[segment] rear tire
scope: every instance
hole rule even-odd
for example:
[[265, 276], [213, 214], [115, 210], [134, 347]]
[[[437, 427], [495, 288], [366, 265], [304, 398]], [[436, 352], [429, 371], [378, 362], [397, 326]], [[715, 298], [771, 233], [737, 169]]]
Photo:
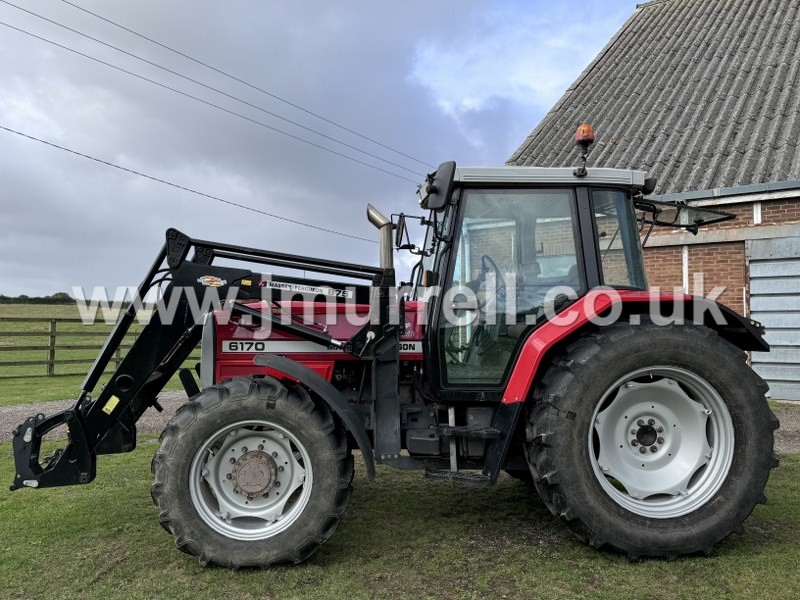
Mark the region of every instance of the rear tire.
[[526, 427], [526, 453], [537, 490], [552, 513], [564, 520], [577, 537], [595, 547], [610, 547], [634, 557], [672, 557], [700, 552], [711, 554], [715, 545], [732, 533], [740, 531], [756, 504], [766, 502], [763, 492], [771, 469], [778, 464], [773, 454], [773, 430], [779, 425], [764, 399], [768, 387], [745, 363], [745, 354], [708, 328], [695, 326], [655, 326], [649, 322], [637, 327], [623, 322], [582, 338], [570, 345], [538, 385]]
[[174, 537], [178, 549], [198, 557], [202, 564], [216, 564], [231, 568], [264, 567], [280, 563], [298, 563], [307, 559], [335, 530], [345, 510], [352, 491], [353, 463], [345, 434], [324, 404], [314, 402], [303, 387], [269, 378], [237, 378], [206, 389], [180, 408], [161, 436], [161, 446], [152, 461], [152, 498], [159, 511], [160, 522]]

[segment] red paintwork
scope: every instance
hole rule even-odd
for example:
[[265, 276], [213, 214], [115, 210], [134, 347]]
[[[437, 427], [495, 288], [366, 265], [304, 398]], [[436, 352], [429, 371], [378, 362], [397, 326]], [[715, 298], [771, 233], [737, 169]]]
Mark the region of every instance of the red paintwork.
[[[591, 291], [554, 319], [544, 324], [526, 339], [503, 396], [503, 404], [522, 402], [526, 399], [543, 357], [554, 345], [586, 325], [592, 318], [602, 314], [618, 303], [648, 303], [654, 301], [692, 300], [689, 295], [643, 291], [609, 289]], [[217, 324], [216, 347], [215, 382], [238, 375], [271, 374], [266, 368], [256, 366], [252, 360], [261, 352], [243, 353], [222, 353], [223, 340], [265, 340], [270, 343], [279, 342], [299, 343], [302, 347], [307, 346], [300, 338], [277, 330], [260, 335], [251, 328], [240, 327], [235, 322], [224, 325]], [[362, 326], [347, 322], [345, 311], [350, 311], [362, 317], [368, 314], [368, 305], [358, 305], [346, 309], [344, 304], [328, 305], [321, 303], [291, 302], [280, 305], [300, 316], [306, 310], [314, 322], [328, 324], [328, 334], [339, 340], [349, 340]], [[293, 352], [289, 346], [277, 352], [309, 367], [328, 380], [332, 377], [335, 364], [340, 361], [359, 360], [352, 355], [340, 350]], [[424, 302], [410, 301], [406, 303], [404, 330], [401, 337], [401, 361], [422, 361], [422, 352], [403, 351], [402, 343], [421, 342], [423, 338]], [[268, 304], [259, 302], [250, 305], [261, 310], [268, 310]], [[326, 315], [326, 310], [336, 311]]]
[[[222, 324], [218, 321], [229, 316], [224, 312], [217, 312], [215, 354], [216, 358], [214, 378], [215, 382], [237, 376], [249, 376], [255, 374], [274, 374], [265, 368], [256, 366], [253, 361], [257, 354], [271, 351], [288, 357], [307, 366], [330, 381], [336, 362], [358, 360], [355, 356], [340, 350], [322, 350], [296, 336], [275, 329], [263, 332], [238, 325], [238, 320]], [[300, 317], [307, 316], [306, 325], [323, 324], [329, 326], [327, 331], [334, 339], [346, 341], [351, 338], [366, 322], [370, 306], [303, 302], [279, 302], [282, 309]], [[418, 312], [424, 308], [424, 303], [415, 301], [406, 302], [405, 321], [401, 338], [401, 359], [405, 361], [422, 361], [423, 353], [403, 350], [403, 343], [422, 342], [424, 316]], [[243, 353], [222, 352], [223, 342], [228, 340], [245, 341], [267, 341], [271, 346], [281, 342], [280, 350], [266, 350]], [[254, 302], [247, 305], [262, 311], [270, 310], [268, 302]], [[293, 344], [306, 351], [293, 351]]]
[[536, 330], [535, 334], [527, 338], [511, 375], [502, 400], [505, 405], [524, 401], [527, 397], [535, 376], [545, 353], [557, 343], [587, 324], [591, 318], [598, 316], [616, 304], [623, 303], [647, 303], [657, 300], [661, 301], [692, 300], [690, 295], [627, 290], [593, 290], [580, 299], [568, 309]]

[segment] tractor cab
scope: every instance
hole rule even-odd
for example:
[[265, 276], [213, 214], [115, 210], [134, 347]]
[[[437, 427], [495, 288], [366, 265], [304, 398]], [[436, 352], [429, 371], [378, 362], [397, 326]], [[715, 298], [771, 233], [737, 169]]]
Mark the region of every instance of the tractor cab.
[[461, 168], [448, 161], [427, 177], [418, 192], [421, 208], [430, 210], [427, 218], [418, 218], [427, 228], [422, 249], [407, 243], [406, 216], [401, 214], [396, 225], [396, 247], [422, 255], [412, 274], [415, 299], [427, 300], [427, 364], [436, 391], [467, 394], [479, 388], [483, 398], [491, 390], [498, 396], [506, 386], [514, 359], [528, 335], [588, 292], [601, 287], [630, 290], [648, 290], [641, 237], [656, 225], [685, 228], [696, 233], [698, 226], [727, 219], [734, 215], [644, 199], [656, 185], [643, 171], [602, 168], [563, 168], [505, 167]]
[[[428, 242], [417, 282], [419, 295], [428, 292], [432, 300], [429, 316], [431, 353], [442, 390], [474, 387], [502, 389], [515, 351], [530, 331], [589, 290], [603, 285], [639, 289], [648, 287], [632, 198], [640, 192], [646, 178], [642, 172], [605, 169], [592, 170], [588, 176], [578, 179], [570, 168], [540, 169], [520, 167], [454, 169], [450, 197], [444, 201], [427, 195], [421, 204], [441, 206], [431, 211]], [[430, 294], [425, 283], [437, 282], [437, 294]]]

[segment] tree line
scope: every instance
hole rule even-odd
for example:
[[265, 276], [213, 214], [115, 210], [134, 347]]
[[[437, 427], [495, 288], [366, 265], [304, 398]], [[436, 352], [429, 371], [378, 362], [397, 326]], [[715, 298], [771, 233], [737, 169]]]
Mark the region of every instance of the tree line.
[[75, 304], [75, 299], [65, 292], [59, 292], [49, 296], [40, 296], [42, 297], [22, 295], [14, 297], [0, 294], [0, 304], [28, 304], [61, 305]]

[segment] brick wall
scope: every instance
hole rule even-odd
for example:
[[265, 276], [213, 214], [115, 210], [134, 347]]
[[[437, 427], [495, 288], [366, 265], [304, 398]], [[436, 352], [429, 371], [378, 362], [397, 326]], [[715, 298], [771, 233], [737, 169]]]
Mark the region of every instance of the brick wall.
[[722, 229], [737, 228], [754, 225], [754, 212], [753, 207], [754, 203], [737, 204], [706, 207], [710, 210], [715, 210], [722, 212], [734, 214], [737, 218], [717, 223], [704, 226], [702, 230]]
[[[698, 245], [689, 247], [689, 258], [690, 292], [705, 295], [709, 295], [715, 286], [725, 287], [725, 291], [716, 299], [741, 314], [744, 312], [744, 299], [748, 286], [748, 277], [744, 242], [731, 242], [733, 243]], [[702, 273], [704, 277], [703, 289], [692, 289], [694, 273]]]
[[[709, 295], [717, 286], [725, 289], [716, 299], [740, 313], [744, 312], [744, 300], [747, 289], [748, 276], [745, 255], [745, 242], [732, 242], [731, 243], [688, 246], [689, 292], [694, 294]], [[682, 261], [682, 246], [677, 246], [645, 248], [645, 262], [650, 288], [659, 288], [663, 291], [672, 291], [675, 287], [682, 289], [683, 284]], [[702, 280], [697, 279], [698, 274], [702, 274]]]
[[800, 222], [800, 199], [790, 199], [786, 200], [778, 200], [762, 203], [762, 224], [778, 224]]
[[682, 288], [683, 281], [682, 272], [682, 258], [680, 245], [649, 248], [645, 247], [644, 254], [645, 266], [650, 288], [659, 288], [665, 291], [671, 291], [675, 287]]

